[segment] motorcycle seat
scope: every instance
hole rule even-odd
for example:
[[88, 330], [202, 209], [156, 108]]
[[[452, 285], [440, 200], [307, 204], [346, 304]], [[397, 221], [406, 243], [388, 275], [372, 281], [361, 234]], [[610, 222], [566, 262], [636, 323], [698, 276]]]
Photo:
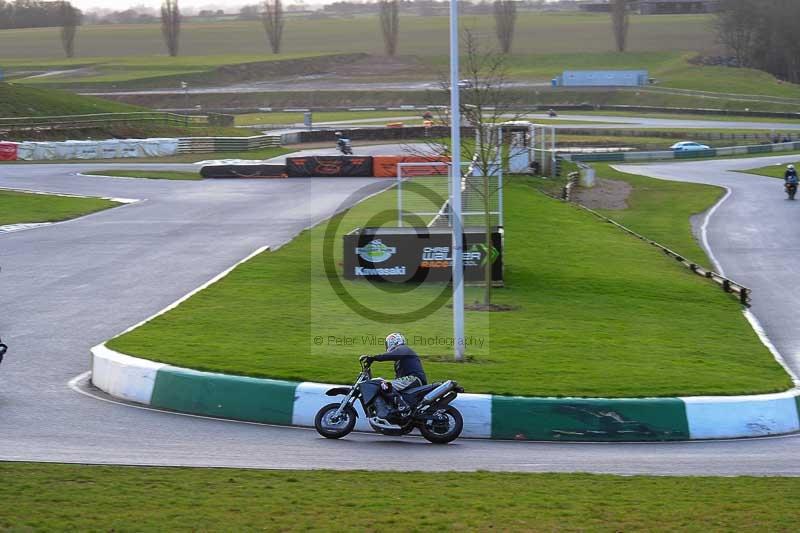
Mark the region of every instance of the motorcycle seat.
[[432, 384], [424, 385], [415, 387], [402, 391], [401, 394], [411, 396], [413, 397], [426, 394], [434, 389], [440, 385], [440, 383], [436, 383]]

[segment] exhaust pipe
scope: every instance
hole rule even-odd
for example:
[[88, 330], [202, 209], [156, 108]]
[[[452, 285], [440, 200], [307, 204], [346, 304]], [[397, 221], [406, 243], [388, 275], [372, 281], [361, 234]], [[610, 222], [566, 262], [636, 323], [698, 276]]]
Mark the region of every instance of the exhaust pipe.
[[451, 380], [448, 380], [425, 395], [422, 400], [421, 405], [429, 404], [433, 402], [446, 394], [456, 388], [457, 384]]

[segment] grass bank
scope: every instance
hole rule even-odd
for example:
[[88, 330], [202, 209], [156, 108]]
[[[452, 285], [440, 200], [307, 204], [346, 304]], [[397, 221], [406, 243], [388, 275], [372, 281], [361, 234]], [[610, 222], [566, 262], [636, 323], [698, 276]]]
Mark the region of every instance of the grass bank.
[[[299, 531], [338, 529], [375, 531], [377, 515], [382, 523], [404, 523], [407, 530], [416, 530], [659, 531], [794, 531], [798, 517], [795, 495], [800, 488], [799, 478], [617, 476], [578, 474], [450, 473], [410, 473], [392, 478], [392, 485], [401, 496], [377, 497], [386, 490], [385, 475], [360, 471], [268, 471], [225, 469], [195, 469], [8, 463], [0, 463], [0, 497], [15, 504], [5, 506], [0, 514], [0, 528], [12, 530], [198, 531], [266, 530]], [[448, 506], [429, 495], [447, 494]], [[347, 487], [345, 491], [331, 490], [333, 486]], [[410, 517], [407, 508], [415, 509]]]
[[100, 170], [83, 173], [87, 175], [102, 176], [123, 177], [152, 179], [183, 180], [198, 180], [202, 179], [199, 173], [176, 171], [159, 171], [127, 170], [122, 170], [111, 169], [107, 170]]
[[0, 82], [0, 117], [7, 118], [35, 116], [48, 116], [122, 112], [131, 112], [150, 111], [138, 106], [97, 98], [77, 95], [64, 91], [26, 87]]
[[[342, 287], [331, 288], [323, 264], [323, 244], [332, 245], [333, 276], [341, 276], [342, 234], [356, 227], [376, 224], [375, 214], [388, 214], [397, 203], [393, 191], [373, 197], [332, 220], [340, 224], [334, 234], [326, 222], [304, 233], [278, 251], [261, 254], [234, 270], [230, 275], [163, 316], [109, 343], [113, 350], [190, 368], [266, 377], [339, 383], [353, 380], [358, 353], [379, 353], [386, 332], [400, 328], [423, 357], [431, 379], [456, 378], [470, 392], [543, 396], [661, 396], [711, 394], [740, 394], [785, 390], [792, 383], [757, 338], [733, 299], [663, 256], [654, 249], [573, 207], [542, 196], [529, 178], [515, 178], [506, 190], [505, 288], [495, 291], [494, 302], [513, 306], [516, 311], [497, 313], [467, 312], [466, 329], [473, 342], [468, 346], [471, 364], [451, 363], [449, 290], [442, 286], [428, 285], [412, 288], [343, 281]], [[689, 233], [688, 218], [713, 204], [721, 190], [705, 186], [675, 184], [631, 176], [639, 190], [628, 217], [639, 219], [652, 236], [701, 261], [704, 257]], [[373, 310], [362, 316], [350, 309], [347, 297]], [[467, 287], [467, 302], [480, 298], [480, 288]], [[408, 313], [402, 318], [381, 318], [378, 313]]]
[[[784, 179], [784, 174], [786, 170], [786, 166], [790, 163], [781, 163], [740, 171], [740, 172], [773, 178]], [[793, 164], [797, 167], [800, 163], [800, 161], [795, 161]]]
[[597, 171], [597, 177], [607, 179], [624, 181], [632, 186], [632, 191], [627, 200], [628, 208], [621, 210], [598, 210], [603, 214], [661, 244], [710, 269], [710, 262], [701, 246], [693, 236], [690, 219], [691, 215], [704, 212], [717, 202], [724, 193], [723, 189], [705, 185], [653, 179], [617, 171], [607, 164], [593, 164]]
[[81, 198], [27, 193], [5, 190], [0, 190], [0, 225], [24, 223], [57, 222], [85, 215], [120, 205], [109, 200], [94, 198]]
[[[448, 95], [441, 90], [337, 90], [333, 84], [329, 90], [293, 90], [229, 94], [213, 93], [189, 94], [188, 100], [183, 94], [148, 94], [112, 96], [115, 100], [157, 109], [183, 109], [187, 107], [200, 105], [203, 109], [239, 109], [268, 108], [279, 109], [300, 107], [305, 108], [396, 106], [405, 105], [447, 105]], [[528, 88], [513, 87], [505, 91], [505, 100], [511, 104], [538, 106], [543, 109], [557, 104], [627, 105], [693, 109], [699, 107], [722, 109], [734, 113], [743, 111], [800, 112], [800, 104], [777, 103], [755, 99], [734, 99], [722, 94], [704, 97], [701, 102], [695, 96], [647, 91], [609, 90], [605, 89], [571, 90], [534, 87]]]

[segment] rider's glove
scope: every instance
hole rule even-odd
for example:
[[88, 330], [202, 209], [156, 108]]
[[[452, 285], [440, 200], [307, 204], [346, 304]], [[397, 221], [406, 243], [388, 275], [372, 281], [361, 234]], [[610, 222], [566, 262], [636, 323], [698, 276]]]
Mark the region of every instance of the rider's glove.
[[361, 355], [359, 359], [362, 362], [367, 364], [371, 364], [374, 360], [374, 357], [373, 357], [366, 355]]

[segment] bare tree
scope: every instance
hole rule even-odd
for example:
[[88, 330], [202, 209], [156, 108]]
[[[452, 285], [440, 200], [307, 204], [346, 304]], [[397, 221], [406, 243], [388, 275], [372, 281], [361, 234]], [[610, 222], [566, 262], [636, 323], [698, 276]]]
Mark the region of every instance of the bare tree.
[[398, 0], [379, 0], [379, 15], [380, 19], [385, 51], [388, 56], [392, 56], [396, 55], [399, 33], [399, 19]]
[[496, 0], [494, 3], [494, 14], [496, 34], [500, 44], [501, 49], [504, 54], [508, 54], [511, 50], [517, 16], [517, 8], [515, 0]]
[[164, 0], [161, 7], [161, 16], [162, 34], [170, 56], [174, 57], [178, 55], [179, 45], [179, 37], [181, 22], [181, 17], [178, 4], [178, 0]]
[[759, 11], [761, 6], [757, 4], [757, 0], [722, 0], [714, 22], [717, 31], [718, 39], [735, 57], [737, 66], [748, 66], [752, 64], [759, 22]]
[[800, 41], [791, 37], [796, 31], [797, 20], [800, 20], [800, 3], [796, 0], [721, 0], [720, 10], [715, 20], [718, 39], [734, 54], [739, 65], [763, 70], [781, 79], [795, 83], [800, 83]]
[[74, 44], [77, 27], [80, 23], [81, 16], [81, 12], [73, 6], [67, 1], [61, 1], [59, 4], [59, 15], [61, 26], [61, 38], [62, 46], [67, 57], [70, 58], [74, 57]]
[[[510, 159], [517, 154], [502, 148], [501, 129], [497, 127], [504, 122], [522, 119], [525, 115], [516, 110], [519, 103], [508, 95], [508, 75], [507, 56], [483, 47], [473, 33], [467, 29], [462, 36], [461, 84], [454, 90], [460, 90], [462, 125], [474, 128], [474, 136], [462, 135], [462, 151], [466, 154], [472, 154], [472, 161], [478, 175], [466, 176], [463, 183], [464, 191], [480, 202], [480, 210], [485, 230], [485, 239], [481, 246], [487, 260], [483, 263], [484, 275], [483, 308], [489, 309], [492, 305], [492, 270], [496, 252], [492, 240], [493, 227], [496, 223], [493, 208], [497, 206], [499, 196], [502, 192], [496, 178], [500, 166], [506, 167]], [[419, 155], [450, 155], [450, 145], [431, 140], [422, 151], [412, 149], [408, 150]], [[446, 108], [439, 108], [438, 122], [449, 125], [451, 118]], [[442, 88], [449, 93], [449, 82], [442, 82]]]
[[618, 52], [624, 52], [627, 47], [627, 41], [629, 25], [629, 17], [628, 0], [611, 0], [611, 10], [610, 8], [614, 35]]
[[262, 21], [271, 49], [274, 54], [280, 54], [284, 24], [284, 12], [281, 0], [265, 0], [263, 6], [264, 10], [262, 14]]

